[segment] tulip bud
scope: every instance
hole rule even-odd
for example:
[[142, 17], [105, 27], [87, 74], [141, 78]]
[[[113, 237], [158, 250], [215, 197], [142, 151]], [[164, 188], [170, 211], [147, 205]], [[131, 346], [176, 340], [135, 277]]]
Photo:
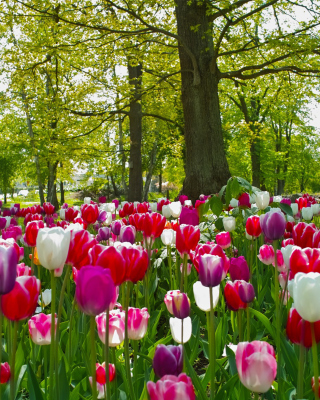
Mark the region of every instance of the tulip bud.
[[160, 378], [166, 375], [173, 375], [178, 376], [182, 372], [183, 366], [183, 356], [182, 345], [174, 346], [170, 345], [166, 346], [160, 343], [156, 348], [152, 364], [155, 374]]
[[[125, 333], [125, 313], [121, 311], [117, 310], [111, 310], [109, 317], [109, 346], [114, 347], [118, 346], [124, 341]], [[105, 344], [106, 326], [106, 313], [102, 313], [96, 317], [97, 328], [99, 337], [101, 341]]]
[[248, 282], [250, 279], [250, 273], [249, 268], [247, 262], [244, 257], [245, 256], [241, 256], [237, 258], [231, 258], [230, 263], [229, 273], [232, 281], [239, 280], [243, 280]]
[[168, 291], [164, 298], [164, 301], [167, 308], [169, 312], [169, 313], [173, 315], [173, 304], [172, 306], [173, 301], [173, 297], [179, 295], [181, 293], [180, 290], [171, 290], [173, 291]]
[[168, 205], [163, 205], [162, 208], [162, 214], [165, 218], [169, 219], [171, 217], [171, 213], [170, 206]]
[[273, 247], [269, 245], [264, 245], [260, 247], [258, 257], [261, 262], [266, 265], [270, 265], [275, 262], [274, 261], [275, 258], [274, 251]]
[[220, 285], [213, 287], [209, 287], [203, 286], [201, 282], [199, 281], [198, 281], [194, 283], [193, 288], [194, 295], [195, 299], [195, 301], [199, 309], [206, 312], [210, 311], [211, 308], [210, 303], [210, 289], [212, 293], [213, 303], [213, 307], [214, 309], [217, 305], [219, 300], [220, 289]]
[[239, 285], [238, 290], [239, 296], [242, 302], [243, 301], [245, 303], [250, 303], [254, 300], [255, 296], [255, 292], [252, 284], [242, 280]]
[[[47, 345], [51, 344], [51, 314], [47, 315], [42, 313], [35, 315], [29, 319], [28, 324], [30, 336], [33, 342], [38, 345]], [[55, 333], [57, 326], [57, 316], [55, 319]]]
[[[10, 380], [11, 374], [10, 367], [8, 363], [9, 362], [6, 362], [1, 364], [0, 373], [0, 382], [1, 384], [6, 383]], [[1, 205], [0, 207], [1, 209]]]
[[299, 210], [298, 205], [297, 203], [292, 203], [291, 206], [292, 211], [293, 215], [296, 215], [297, 214]]
[[136, 243], [135, 242], [136, 230], [132, 225], [125, 226], [125, 225], [121, 227], [120, 232], [119, 238], [120, 242], [128, 242], [132, 244]]
[[312, 220], [313, 216], [313, 211], [311, 207], [304, 207], [304, 209], [303, 207], [301, 211], [302, 213], [302, 218], [307, 221], [308, 221]]
[[159, 380], [155, 383], [150, 381], [147, 384], [147, 389], [151, 400], [164, 400], [168, 399], [173, 400], [194, 400], [196, 399], [194, 390], [191, 379], [185, 374], [183, 373], [177, 377], [173, 375], [165, 375]]
[[1, 244], [0, 247], [0, 294], [5, 294], [11, 292], [15, 284], [17, 274], [17, 270], [18, 256], [17, 251], [15, 247], [10, 245]]
[[259, 237], [261, 233], [260, 219], [259, 216], [255, 215], [254, 216], [250, 216], [247, 220], [246, 225], [246, 232], [251, 236], [255, 237]]
[[230, 201], [229, 205], [233, 208], [238, 207], [239, 203], [240, 202], [236, 199], [234, 198], [233, 197]]
[[203, 286], [209, 287], [213, 287], [219, 285], [222, 279], [223, 273], [223, 261], [221, 257], [214, 255], [209, 254], [205, 254], [200, 256], [199, 263], [199, 279]]
[[224, 292], [225, 298], [228, 308], [232, 310], [233, 311], [238, 311], [239, 309], [243, 309], [247, 308], [247, 303], [244, 303], [241, 299], [239, 295], [239, 286], [241, 285], [241, 281], [237, 281], [233, 282], [228, 281], [225, 286]]
[[173, 297], [172, 304], [173, 315], [177, 318], [182, 319], [187, 318], [190, 314], [190, 301], [186, 293], [179, 293]]
[[129, 307], [128, 312], [128, 335], [129, 339], [134, 340], [139, 340], [143, 338], [144, 337], [147, 330], [148, 324], [148, 320], [150, 316], [146, 308], [141, 309], [137, 308]]
[[84, 200], [84, 204], [90, 204], [91, 202], [91, 197], [85, 197]]
[[178, 202], [173, 202], [169, 204], [170, 211], [173, 218], [179, 218], [182, 210], [182, 206], [180, 202], [181, 201], [176, 201]]
[[223, 222], [224, 230], [228, 232], [231, 232], [235, 230], [236, 226], [236, 221], [234, 217], [230, 216], [231, 217], [225, 217], [223, 218]]
[[221, 232], [217, 234], [215, 239], [217, 244], [223, 249], [225, 249], [231, 246], [231, 239], [230, 232]]
[[[178, 343], [182, 343], [182, 339], [184, 344], [185, 343], [189, 341], [191, 337], [192, 331], [192, 327], [191, 318], [187, 317], [183, 319], [182, 320], [178, 318], [170, 318], [169, 323], [170, 321], [170, 327], [171, 333], [173, 340], [177, 342]], [[182, 332], [181, 328], [183, 323], [183, 339], [182, 336]]]
[[161, 235], [161, 239], [163, 244], [166, 246], [175, 244], [175, 231], [172, 229], [164, 229]]
[[260, 210], [264, 210], [269, 204], [270, 200], [270, 196], [268, 192], [266, 191], [262, 191], [260, 192], [256, 192], [255, 196], [255, 200], [256, 204], [259, 209]]
[[260, 216], [260, 222], [262, 230], [265, 236], [270, 240], [276, 240], [280, 239], [283, 235], [285, 231], [286, 225], [286, 221], [284, 215], [280, 209], [272, 209], [272, 210], [263, 215]]
[[311, 204], [312, 212], [313, 210], [313, 215], [319, 215], [320, 211], [320, 204], [316, 203], [317, 204]]

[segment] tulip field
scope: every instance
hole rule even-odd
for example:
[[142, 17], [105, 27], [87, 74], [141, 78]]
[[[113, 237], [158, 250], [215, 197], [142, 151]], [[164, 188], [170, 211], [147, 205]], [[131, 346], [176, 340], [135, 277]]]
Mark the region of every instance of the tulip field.
[[5, 209], [0, 201], [0, 291], [1, 301], [0, 324], [1, 343], [0, 400], [28, 399], [33, 400], [76, 400], [80, 399], [131, 400], [226, 400], [272, 399], [283, 400], [319, 399], [320, 282], [320, 205], [312, 195], [304, 194], [295, 201], [258, 190], [241, 178], [232, 176], [218, 194], [202, 195], [194, 204], [184, 195], [174, 202], [163, 198], [156, 203], [131, 203], [115, 200], [85, 198], [82, 207], [63, 205], [59, 211], [49, 203], [22, 208], [19, 203]]

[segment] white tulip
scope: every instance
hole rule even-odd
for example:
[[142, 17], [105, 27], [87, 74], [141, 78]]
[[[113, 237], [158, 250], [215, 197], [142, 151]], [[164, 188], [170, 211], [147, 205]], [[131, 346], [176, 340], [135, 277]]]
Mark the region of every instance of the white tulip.
[[84, 200], [84, 204], [90, 204], [91, 202], [91, 197], [85, 197]]
[[172, 229], [164, 229], [161, 235], [161, 239], [164, 245], [166, 246], [170, 245], [175, 244], [175, 231]]
[[304, 207], [304, 209], [303, 207], [301, 211], [302, 213], [302, 218], [307, 221], [310, 221], [313, 217], [313, 211], [311, 207]]
[[289, 215], [286, 215], [287, 221], [290, 222], [295, 222], [295, 219]]
[[317, 204], [312, 204], [311, 206], [313, 213], [313, 215], [318, 215], [320, 211], [320, 204], [316, 203]]
[[311, 322], [315, 322], [320, 320], [320, 298], [319, 294], [320, 290], [320, 274], [315, 272], [310, 272], [306, 274], [300, 272], [295, 275], [294, 279], [289, 282], [288, 286], [289, 292], [291, 296], [294, 300], [294, 305], [296, 309], [302, 318], [307, 321]]
[[116, 206], [115, 208], [115, 203], [107, 203], [107, 211], [113, 214], [115, 213], [115, 212]]
[[184, 206], [192, 206], [192, 200], [186, 200], [185, 199]]
[[162, 210], [162, 214], [165, 218], [169, 219], [171, 216], [170, 205], [163, 205]]
[[79, 223], [71, 223], [71, 224], [67, 226], [65, 230], [68, 231], [79, 231], [84, 229], [83, 225]]
[[[210, 311], [210, 288], [208, 287], [203, 286], [200, 281], [194, 282], [193, 289], [196, 305], [203, 311]], [[213, 297], [213, 308], [215, 308], [216, 307], [219, 300], [220, 289], [220, 285], [211, 288]]]
[[43, 228], [39, 230], [36, 243], [38, 254], [39, 261], [41, 265], [45, 268], [49, 270], [54, 270], [63, 267], [67, 258], [70, 242], [70, 231], [64, 229], [60, 227], [55, 227], [51, 228]]
[[273, 198], [273, 202], [278, 203], [280, 203], [282, 199], [282, 196], [278, 195], [280, 196], [274, 196]]
[[105, 221], [104, 220], [104, 225], [108, 226], [111, 225], [112, 221], [112, 214], [111, 212], [107, 212], [107, 217]]
[[260, 191], [262, 192], [256, 192], [255, 197], [255, 201], [257, 206], [260, 210], [264, 210], [269, 204], [270, 200], [270, 196], [269, 192], [265, 191]]
[[60, 218], [61, 220], [65, 220], [65, 215], [66, 209], [60, 209]]
[[282, 247], [281, 250], [281, 252], [283, 256], [284, 263], [288, 269], [290, 266], [290, 259], [292, 252], [296, 249], [300, 249], [300, 247], [293, 245], [287, 245], [286, 247]]
[[182, 210], [182, 206], [180, 202], [181, 201], [176, 201], [178, 202], [173, 202], [169, 204], [171, 214], [173, 218], [179, 218]]
[[52, 296], [51, 289], [47, 289], [43, 291], [41, 295], [40, 293], [38, 300], [38, 304], [40, 304], [42, 308], [42, 309], [51, 303]]
[[8, 228], [10, 226], [11, 218], [10, 216], [5, 216], [7, 217], [3, 217], [6, 219], [6, 223], [5, 228]]
[[[192, 318], [188, 317], [182, 320], [178, 318], [170, 318], [170, 324], [171, 334], [174, 340], [175, 341], [180, 344], [182, 343], [181, 340], [182, 338], [184, 343], [188, 342], [190, 340], [192, 332], [192, 324], [191, 319]], [[183, 322], [183, 338], [181, 336], [181, 332], [182, 324]]]
[[228, 232], [231, 232], [235, 230], [236, 226], [236, 221], [234, 217], [230, 216], [229, 217], [225, 217], [223, 218], [223, 222], [224, 230]]
[[237, 207], [238, 207], [239, 203], [239, 201], [237, 199], [233, 198], [230, 200], [230, 206], [234, 208]]
[[150, 207], [152, 212], [157, 212], [157, 203], [153, 202], [148, 204], [150, 205]]
[[298, 204], [296, 203], [292, 203], [291, 206], [292, 211], [293, 215], [296, 215], [297, 214], [299, 210], [298, 209]]

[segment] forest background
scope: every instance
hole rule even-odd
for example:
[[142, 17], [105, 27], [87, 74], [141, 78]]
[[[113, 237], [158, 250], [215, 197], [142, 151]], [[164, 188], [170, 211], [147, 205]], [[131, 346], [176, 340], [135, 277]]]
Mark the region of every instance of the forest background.
[[312, 122], [312, 106], [319, 103], [320, 49], [319, 31], [320, 1], [254, 0], [223, 1], [205, 0], [167, 0], [163, 2], [152, 0], [67, 0], [56, 2], [41, 0], [5, 0], [0, 3], [0, 80], [0, 187], [3, 193], [10, 192], [17, 181], [38, 185], [41, 204], [45, 199], [58, 206], [57, 184], [63, 194], [63, 182], [68, 182], [80, 167], [85, 169], [88, 176], [94, 176], [91, 189], [97, 192], [107, 186], [115, 196], [123, 195], [130, 201], [147, 200], [152, 176], [159, 176], [159, 183], [167, 181], [194, 200], [200, 195], [218, 192], [231, 175], [241, 176], [257, 187], [278, 194], [306, 191], [320, 192], [319, 132]]

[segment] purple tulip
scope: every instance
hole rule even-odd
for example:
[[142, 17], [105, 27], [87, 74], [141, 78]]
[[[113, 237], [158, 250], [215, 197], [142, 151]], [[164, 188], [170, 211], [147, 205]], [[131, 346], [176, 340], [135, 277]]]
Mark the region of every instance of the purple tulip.
[[99, 198], [99, 203], [103, 204], [102, 203], [104, 204], [105, 202], [106, 204], [107, 200], [106, 196], [102, 196], [100, 197]]
[[80, 308], [85, 314], [93, 316], [99, 315], [107, 309], [113, 300], [115, 296], [116, 287], [115, 286], [111, 276], [110, 270], [97, 266], [92, 266], [88, 265], [81, 268], [78, 273], [77, 277], [75, 297]]
[[7, 229], [2, 232], [2, 239], [6, 240], [7, 239], [13, 238], [16, 241], [22, 238], [22, 229], [20, 226], [16, 226], [10, 225]]
[[199, 261], [199, 279], [203, 286], [208, 287], [214, 287], [219, 285], [222, 279], [224, 271], [224, 262], [222, 258], [218, 256], [209, 254], [205, 254], [200, 256]]
[[166, 346], [160, 343], [156, 348], [153, 360], [153, 368], [156, 375], [160, 378], [166, 375], [173, 375], [178, 376], [182, 372], [183, 366], [183, 353], [181, 345], [177, 346], [170, 345]]
[[114, 235], [119, 236], [120, 234], [121, 227], [124, 225], [122, 221], [120, 220], [116, 220], [111, 223], [111, 230]]
[[12, 216], [16, 215], [19, 210], [17, 207], [13, 206], [11, 207], [10, 208], [10, 215]]
[[96, 239], [98, 242], [105, 241], [109, 240], [111, 233], [111, 231], [109, 227], [101, 227], [103, 228], [99, 228], [98, 235], [97, 234]]
[[7, 222], [6, 218], [2, 217], [0, 217], [0, 230], [4, 229], [6, 225]]
[[11, 215], [10, 209], [4, 209], [3, 212], [3, 217], [10, 217]]
[[97, 221], [101, 223], [104, 223], [106, 221], [107, 217], [107, 212], [104, 210], [102, 210], [101, 212], [100, 210]]
[[284, 234], [286, 226], [286, 220], [283, 213], [279, 210], [275, 209], [270, 211], [265, 214], [260, 216], [260, 224], [263, 232], [267, 239], [272, 240], [277, 240], [281, 238]]
[[243, 280], [248, 282], [250, 279], [250, 273], [249, 268], [244, 256], [241, 256], [237, 258], [231, 258], [230, 263], [229, 273], [232, 281], [239, 280]]
[[177, 293], [173, 296], [172, 301], [172, 305], [173, 315], [177, 318], [182, 319], [187, 318], [190, 314], [190, 301], [186, 293]]
[[187, 207], [182, 207], [182, 210], [180, 216], [180, 225], [184, 224], [188, 225], [192, 225], [195, 226], [199, 225], [199, 217], [196, 209], [190, 209]]
[[17, 269], [18, 257], [16, 249], [12, 246], [0, 245], [0, 294], [6, 294], [10, 292], [14, 287], [17, 275]]
[[238, 293], [240, 298], [244, 303], [248, 303], [252, 302], [255, 296], [255, 292], [253, 287], [252, 284], [249, 283], [243, 280], [241, 280], [239, 285], [238, 288]]
[[120, 242], [130, 242], [128, 243], [134, 244], [135, 242], [136, 230], [134, 226], [130, 225], [126, 226], [125, 225], [121, 227], [119, 237]]
[[118, 199], [114, 199], [113, 201], [112, 199], [112, 203], [114, 203], [116, 208], [116, 210], [119, 206], [119, 200]]
[[64, 203], [61, 208], [64, 209], [68, 209], [68, 204], [66, 203]]
[[179, 198], [179, 200], [182, 206], [183, 206], [185, 201], [188, 200], [188, 196], [186, 195], [180, 195]]
[[16, 219], [15, 218], [11, 218], [10, 222], [10, 226], [18, 226], [18, 223]]

